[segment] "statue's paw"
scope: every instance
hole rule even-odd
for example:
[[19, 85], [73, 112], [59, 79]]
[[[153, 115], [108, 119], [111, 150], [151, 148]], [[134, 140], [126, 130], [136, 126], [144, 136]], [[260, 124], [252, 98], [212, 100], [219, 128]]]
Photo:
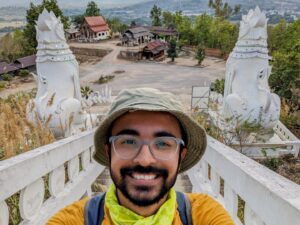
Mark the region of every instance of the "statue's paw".
[[224, 114], [225, 118], [229, 118], [233, 116], [237, 117], [237, 116], [241, 115], [243, 110], [245, 110], [245, 108], [244, 104], [242, 100], [238, 95], [234, 94], [231, 94], [227, 96], [224, 101]]

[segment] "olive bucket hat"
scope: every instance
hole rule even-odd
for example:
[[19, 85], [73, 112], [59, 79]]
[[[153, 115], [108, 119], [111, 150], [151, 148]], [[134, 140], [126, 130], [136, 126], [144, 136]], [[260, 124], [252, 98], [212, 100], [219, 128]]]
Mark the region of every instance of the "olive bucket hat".
[[104, 147], [107, 142], [110, 128], [113, 122], [119, 117], [127, 112], [143, 110], [144, 111], [167, 112], [176, 117], [183, 127], [187, 139], [185, 145], [187, 149], [186, 155], [181, 164], [179, 172], [183, 172], [191, 168], [200, 160], [206, 149], [207, 141], [205, 130], [194, 120], [184, 112], [183, 107], [173, 94], [166, 92], [162, 92], [158, 90], [150, 88], [138, 88], [134, 89], [127, 89], [120, 92], [113, 102], [107, 114], [95, 133], [94, 139], [95, 145], [95, 151], [93, 156], [96, 161], [102, 165], [109, 166], [109, 159], [105, 153]]

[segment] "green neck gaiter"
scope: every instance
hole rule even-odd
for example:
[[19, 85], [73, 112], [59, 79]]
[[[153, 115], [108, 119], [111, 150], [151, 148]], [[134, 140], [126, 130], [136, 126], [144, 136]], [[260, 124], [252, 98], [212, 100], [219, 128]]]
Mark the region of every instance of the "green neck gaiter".
[[115, 225], [171, 225], [175, 214], [176, 206], [176, 193], [172, 187], [169, 192], [168, 198], [155, 214], [148, 217], [143, 217], [124, 207], [119, 204], [116, 194], [116, 189], [115, 185], [111, 185], [106, 195], [105, 200], [105, 205], [109, 210], [110, 216], [114, 224]]

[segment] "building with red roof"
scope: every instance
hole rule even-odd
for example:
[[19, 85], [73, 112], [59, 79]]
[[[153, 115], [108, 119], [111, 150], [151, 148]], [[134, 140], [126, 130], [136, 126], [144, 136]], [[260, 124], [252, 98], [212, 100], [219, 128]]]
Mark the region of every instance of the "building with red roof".
[[106, 39], [110, 37], [110, 30], [108, 25], [104, 18], [101, 16], [93, 16], [89, 17], [85, 17], [84, 21], [80, 27], [81, 39], [91, 42], [95, 41], [102, 40]]

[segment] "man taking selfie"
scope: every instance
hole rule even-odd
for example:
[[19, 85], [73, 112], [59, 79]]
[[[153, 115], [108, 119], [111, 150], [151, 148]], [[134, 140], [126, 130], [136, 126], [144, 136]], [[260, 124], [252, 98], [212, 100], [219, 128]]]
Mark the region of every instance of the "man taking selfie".
[[68, 206], [60, 211], [49, 220], [47, 225], [144, 225], [190, 225], [235, 225], [224, 208], [217, 202], [207, 195], [198, 193], [187, 194], [175, 191], [173, 187], [179, 174], [189, 169], [199, 162], [206, 148], [206, 135], [204, 129], [188, 115], [184, 111], [182, 106], [172, 94], [149, 88], [127, 89], [120, 93], [113, 102], [107, 115], [95, 133], [95, 148], [94, 159], [102, 165], [109, 167], [113, 183], [106, 192], [89, 199], [85, 198]]

